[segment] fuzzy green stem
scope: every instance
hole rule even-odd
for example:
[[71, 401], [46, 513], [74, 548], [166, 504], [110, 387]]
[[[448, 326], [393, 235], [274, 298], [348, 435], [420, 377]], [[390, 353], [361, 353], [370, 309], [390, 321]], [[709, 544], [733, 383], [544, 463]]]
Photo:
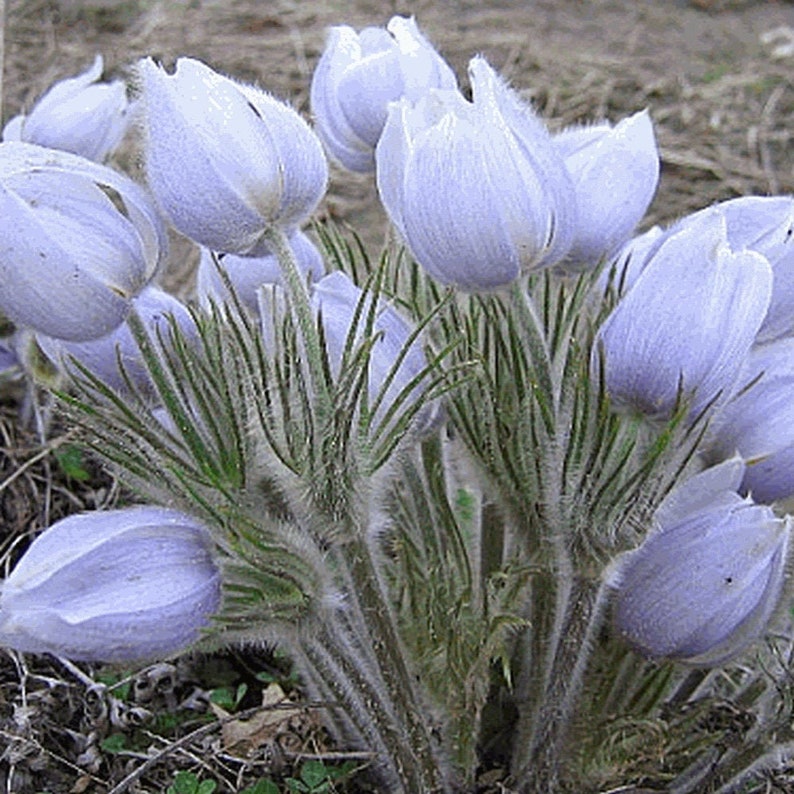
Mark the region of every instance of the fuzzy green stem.
[[417, 786], [421, 783], [416, 778], [416, 759], [410, 751], [404, 736], [396, 727], [393, 716], [376, 689], [368, 679], [358, 668], [348, 646], [339, 648], [342, 638], [342, 633], [319, 628], [315, 636], [307, 637], [300, 642], [299, 662], [303, 663], [305, 672], [313, 679], [319, 681], [320, 688], [331, 693], [349, 719], [359, 736], [375, 754], [377, 773], [388, 790], [398, 791], [401, 784]]
[[286, 233], [280, 227], [272, 226], [264, 233], [263, 237], [277, 257], [291, 306], [296, 315], [305, 353], [314, 396], [321, 419], [330, 415], [331, 401], [323, 364], [324, 357], [315, 315], [312, 309], [307, 285], [303, 277]]
[[560, 790], [567, 742], [577, 698], [580, 692], [587, 666], [602, 620], [606, 604], [608, 588], [599, 582], [576, 577], [570, 589], [564, 618], [560, 626], [552, 664], [543, 695], [537, 708], [524, 711], [520, 718], [513, 762], [513, 776], [521, 792], [531, 794], [535, 792]]
[[357, 600], [357, 609], [363, 618], [365, 631], [396, 718], [405, 727], [410, 748], [416, 756], [417, 770], [423, 781], [422, 788], [416, 790], [428, 794], [447, 790], [439, 762], [433, 750], [433, 741], [425, 718], [426, 705], [416, 690], [416, 682], [407, 667], [404, 647], [398, 635], [391, 608], [381, 589], [380, 580], [366, 540], [358, 533], [351, 533], [351, 539], [340, 548], [343, 562], [350, 574], [354, 589], [349, 595]]

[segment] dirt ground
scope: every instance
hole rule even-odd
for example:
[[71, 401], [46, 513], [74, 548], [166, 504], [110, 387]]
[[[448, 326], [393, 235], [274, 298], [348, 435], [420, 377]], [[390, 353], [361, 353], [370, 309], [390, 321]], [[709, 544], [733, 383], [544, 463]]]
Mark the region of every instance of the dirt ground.
[[[6, 0], [3, 121], [31, 104], [55, 80], [85, 70], [97, 52], [103, 54], [108, 75], [124, 75], [135, 60], [148, 54], [168, 64], [182, 54], [202, 59], [220, 71], [260, 85], [307, 113], [309, 80], [330, 24], [383, 25], [392, 14], [412, 15], [465, 83], [465, 67], [470, 56], [480, 52], [539, 108], [552, 128], [605, 118], [615, 121], [647, 106], [655, 123], [663, 161], [661, 186], [644, 225], [667, 222], [691, 210], [740, 194], [794, 193], [794, 4], [780, 0], [529, 0], [519, 1], [443, 0], [417, 2], [241, 0]], [[84, 666], [71, 669], [47, 660], [19, 660], [0, 651], [0, 792], [80, 792], [165, 791], [177, 769], [190, 769], [217, 783], [219, 792], [240, 790], [271, 764], [289, 767], [291, 754], [244, 764], [210, 733], [178, 745], [161, 737], [183, 735], [197, 727], [185, 719], [174, 734], [165, 725], [178, 703], [214, 689], [248, 687], [237, 708], [261, 703], [263, 670], [276, 676], [272, 654], [237, 653], [199, 662], [191, 660], [135, 678]], [[17, 398], [4, 396], [0, 420], [0, 557], [9, 560], [20, 539], [67, 512], [111, 503], [119, 496], [115, 484], [91, 471], [87, 482], [65, 478], [63, 468], [19, 422]], [[385, 224], [369, 177], [354, 177], [334, 169], [331, 189], [321, 212], [351, 222], [371, 247], [384, 238]], [[132, 717], [117, 715], [121, 691], [101, 688], [121, 681], [151, 695], [150, 700], [125, 699], [155, 713], [157, 726], [147, 723], [149, 746]], [[184, 244], [175, 246], [171, 276], [184, 283], [192, 254]], [[296, 733], [299, 748], [326, 751], [309, 724]]]

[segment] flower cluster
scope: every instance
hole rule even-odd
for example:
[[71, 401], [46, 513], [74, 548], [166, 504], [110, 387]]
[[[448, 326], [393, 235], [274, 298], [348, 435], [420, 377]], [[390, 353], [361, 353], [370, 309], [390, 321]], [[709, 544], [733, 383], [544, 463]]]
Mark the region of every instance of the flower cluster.
[[[385, 28], [333, 27], [310, 86], [312, 124], [285, 102], [186, 56], [170, 72], [149, 57], [136, 64], [132, 105], [122, 84], [99, 84], [101, 57], [87, 73], [54, 86], [29, 113], [8, 123], [0, 147], [0, 308], [15, 330], [0, 341], [0, 366], [21, 366], [35, 380], [45, 359], [88, 445], [153, 503], [69, 517], [49, 527], [30, 545], [0, 589], [0, 643], [15, 650], [103, 661], [145, 660], [196, 647], [275, 638], [290, 650], [310, 691], [340, 706], [328, 728], [375, 754], [372, 771], [384, 791], [452, 791], [475, 785], [489, 712], [509, 741], [510, 775], [521, 792], [588, 788], [578, 740], [595, 753], [617, 741], [603, 703], [631, 720], [657, 719], [689, 694], [681, 672], [656, 680], [659, 663], [711, 668], [762, 653], [760, 640], [773, 628], [794, 649], [785, 611], [794, 454], [794, 197], [736, 198], [634, 236], [657, 188], [660, 159], [649, 112], [557, 132], [479, 55], [468, 64], [469, 94], [412, 19], [394, 17]], [[371, 174], [402, 248], [374, 261], [329, 225], [315, 223], [330, 178], [326, 151], [342, 168]], [[195, 243], [199, 262], [194, 296], [172, 296], [161, 287], [169, 227]], [[677, 792], [741, 778], [727, 760], [690, 767], [689, 748], [663, 770]], [[142, 131], [145, 188], [104, 163], [120, 142], [133, 107]], [[769, 722], [747, 769], [778, 752], [779, 724]], [[753, 677], [742, 692], [775, 690]]]

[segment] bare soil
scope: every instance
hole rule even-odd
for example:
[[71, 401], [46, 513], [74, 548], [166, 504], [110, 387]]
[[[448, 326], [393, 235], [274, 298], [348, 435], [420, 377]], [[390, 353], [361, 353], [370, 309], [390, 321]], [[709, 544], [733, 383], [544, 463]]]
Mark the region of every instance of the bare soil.
[[[467, 59], [480, 52], [539, 108], [552, 128], [607, 118], [613, 122], [647, 106], [655, 123], [663, 161], [661, 187], [643, 225], [666, 222], [710, 203], [744, 194], [794, 193], [794, 4], [780, 0], [523, 0], [424, 0], [419, 2], [238, 0], [6, 0], [3, 120], [30, 106], [53, 81], [85, 70], [96, 52], [104, 55], [108, 76], [125, 75], [138, 58], [149, 55], [167, 64], [183, 54], [202, 59], [220, 71], [261, 86], [308, 113], [308, 85], [330, 24], [383, 25], [392, 14], [411, 14], [464, 81]], [[53, 660], [19, 657], [0, 651], [0, 790], [7, 792], [164, 792], [180, 768], [217, 783], [218, 792], [239, 791], [262, 776], [278, 777], [299, 769], [299, 753], [310, 753], [336, 765], [346, 749], [330, 747], [310, 717], [256, 736], [260, 745], [231, 748], [206, 715], [208, 691], [247, 686], [236, 708], [257, 707], [267, 686], [256, 674], [268, 672], [290, 692], [287, 669], [269, 652], [238, 652], [205, 659], [184, 658], [165, 668], [122, 671], [88, 666], [70, 667]], [[10, 565], [28, 537], [65, 513], [116, 503], [120, 496], [118, 485], [86, 464], [85, 478], [56, 455], [69, 448], [67, 432], [54, 426], [47, 445], [20, 419], [21, 391], [4, 388], [0, 413], [0, 556]], [[386, 225], [370, 179], [336, 171], [321, 213], [353, 224], [368, 246], [378, 247]], [[175, 244], [168, 278], [189, 288], [190, 246]], [[337, 790], [363, 791], [361, 777]], [[499, 791], [498, 782], [483, 783], [481, 791]], [[134, 151], [124, 164], [136, 171]]]

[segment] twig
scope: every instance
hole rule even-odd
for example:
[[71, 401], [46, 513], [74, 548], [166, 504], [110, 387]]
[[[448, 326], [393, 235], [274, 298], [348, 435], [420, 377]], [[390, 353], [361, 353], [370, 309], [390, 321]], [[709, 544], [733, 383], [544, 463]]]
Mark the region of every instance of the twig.
[[321, 708], [336, 707], [336, 703], [320, 702], [312, 702], [306, 703], [278, 703], [267, 706], [257, 706], [229, 716], [207, 725], [200, 727], [179, 739], [174, 741], [157, 753], [148, 759], [109, 791], [108, 794], [123, 794], [132, 784], [138, 780], [149, 770], [161, 761], [178, 750], [207, 735], [219, 729], [224, 725], [228, 723], [249, 718], [264, 710]]
[[[10, 475], [4, 481], [0, 482], [0, 493], [22, 474], [36, 463], [46, 457], [50, 453], [71, 439], [75, 437], [77, 430], [73, 429], [49, 443], [36, 454], [22, 464]], [[0, 0], [1, 5], [4, 0]]]

